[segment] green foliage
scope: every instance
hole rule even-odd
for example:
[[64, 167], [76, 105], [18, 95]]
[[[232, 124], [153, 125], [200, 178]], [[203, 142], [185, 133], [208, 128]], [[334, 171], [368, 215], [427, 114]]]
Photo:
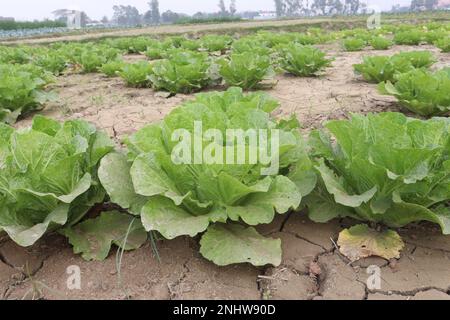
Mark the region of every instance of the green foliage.
[[32, 53], [28, 47], [11, 47], [1, 46], [0, 49], [0, 63], [19, 64], [25, 64], [30, 62], [32, 58]]
[[391, 40], [384, 37], [378, 36], [374, 37], [373, 37], [369, 40], [369, 44], [376, 50], [385, 50], [389, 49], [392, 45], [393, 43]]
[[67, 227], [60, 232], [64, 235], [69, 238], [69, 242], [74, 246], [74, 253], [79, 254], [80, 252], [85, 260], [92, 260], [101, 261], [107, 258], [113, 244], [126, 251], [138, 249], [147, 241], [147, 234], [140, 221], [134, 217], [117, 211], [102, 212], [100, 216], [94, 219], [88, 219], [75, 226]]
[[46, 20], [42, 21], [8, 21], [4, 20], [6, 21], [0, 21], [0, 30], [14, 30], [29, 29], [52, 28], [63, 28], [67, 26], [65, 22], [57, 21]]
[[242, 38], [233, 42], [232, 47], [232, 53], [240, 53], [251, 52], [256, 53], [260, 55], [270, 55], [271, 53], [271, 49], [259, 41], [253, 38], [254, 37], [249, 37], [247, 38]]
[[257, 88], [261, 81], [269, 79], [275, 74], [271, 66], [271, 61], [269, 57], [264, 55], [260, 55], [252, 52], [246, 52], [241, 54], [231, 54], [229, 58], [218, 60], [218, 63], [220, 67], [219, 72], [227, 85], [240, 87], [244, 89], [252, 89]]
[[201, 46], [200, 42], [196, 40], [192, 40], [186, 39], [187, 40], [183, 40], [180, 45], [181, 48], [186, 49], [192, 51], [197, 51]]
[[312, 45], [320, 43], [324, 42], [323, 41], [318, 34], [314, 36], [313, 35], [298, 33], [300, 34], [295, 35], [294, 42], [303, 45]]
[[380, 92], [395, 96], [401, 105], [411, 111], [420, 115], [425, 116], [445, 115], [449, 113], [450, 109], [450, 67], [437, 72], [431, 72], [419, 69], [411, 71], [407, 73], [397, 75], [395, 85], [389, 82], [380, 84]]
[[[261, 92], [244, 96], [239, 88], [231, 88], [223, 93], [214, 92], [198, 95], [195, 100], [175, 109], [159, 124], [153, 124], [143, 128], [125, 141], [128, 148], [128, 157], [119, 153], [110, 154], [102, 160], [99, 176], [112, 201], [140, 216], [145, 230], [158, 232], [168, 240], [183, 236], [194, 237], [206, 231], [201, 241], [201, 253], [208, 259], [220, 265], [239, 263], [249, 263], [259, 266], [270, 264], [278, 265], [281, 261], [280, 241], [260, 236], [254, 228], [247, 228], [240, 224], [252, 226], [269, 223], [274, 219], [276, 213], [282, 214], [299, 207], [302, 196], [311, 192], [316, 182], [311, 163], [305, 152], [299, 131], [299, 123], [293, 120], [277, 122], [269, 115], [279, 104]], [[204, 148], [200, 155], [187, 140], [171, 140], [172, 135], [181, 129], [189, 134], [195, 134], [195, 121], [202, 123], [204, 132], [214, 128], [225, 138], [227, 129], [257, 130], [280, 129], [280, 168], [268, 176], [262, 174], [261, 169], [269, 167], [260, 160], [253, 162], [248, 161], [251, 148], [248, 140], [242, 141], [238, 139], [226, 144], [197, 136]], [[242, 164], [228, 164], [225, 160], [229, 152], [234, 152], [234, 161], [242, 147], [247, 160]], [[192, 159], [195, 154], [203, 159], [202, 165]], [[214, 162], [208, 162], [204, 156], [214, 156]], [[262, 144], [260, 148], [271, 148]], [[209, 147], [214, 146], [214, 152]]]
[[157, 45], [153, 45], [147, 48], [147, 49], [144, 54], [149, 58], [149, 59], [154, 60], [162, 59], [164, 54], [165, 50], [162, 45], [163, 44], [159, 44]]
[[411, 63], [413, 67], [418, 68], [427, 68], [434, 64], [437, 61], [432, 52], [428, 51], [411, 51], [409, 52], [402, 52], [393, 56], [394, 63], [396, 63], [396, 60], [407, 60]]
[[276, 33], [264, 31], [261, 31], [256, 34], [255, 39], [261, 43], [271, 48], [276, 47], [281, 45], [285, 45], [294, 42], [297, 35], [298, 34], [288, 33]]
[[128, 37], [130, 38], [125, 38], [111, 39], [106, 41], [106, 44], [111, 47], [118, 49], [127, 53], [134, 54], [144, 52], [150, 47], [154, 46], [159, 41], [146, 37]]
[[83, 73], [91, 73], [98, 72], [100, 67], [104, 64], [111, 60], [115, 60], [118, 55], [118, 50], [108, 47], [101, 45], [93, 46], [95, 45], [75, 45], [73, 46], [68, 46], [64, 48], [64, 54], [76, 64], [80, 67]]
[[365, 40], [358, 38], [349, 38], [344, 40], [343, 41], [343, 46], [345, 50], [350, 52], [359, 51], [363, 50], [366, 46], [367, 44]]
[[446, 53], [450, 52], [450, 37], [447, 37], [436, 41], [435, 44], [438, 48], [442, 50], [442, 52]]
[[423, 40], [423, 31], [415, 29], [411, 30], [396, 33], [394, 36], [394, 42], [399, 45], [419, 45]]
[[202, 48], [203, 48], [210, 52], [214, 52], [218, 51], [223, 52], [229, 48], [233, 40], [232, 37], [225, 35], [206, 35], [201, 38], [200, 41]]
[[215, 24], [220, 23], [237, 22], [242, 21], [242, 18], [238, 17], [215, 17], [195, 18], [188, 17], [184, 18], [181, 18], [175, 21], [174, 24]]
[[45, 92], [45, 87], [53, 78], [42, 69], [33, 65], [0, 65], [0, 122], [4, 122], [13, 124], [19, 116], [34, 110], [40, 109], [45, 102], [53, 98], [53, 94]]
[[450, 34], [449, 33], [449, 32], [443, 29], [438, 29], [436, 30], [432, 30], [426, 33], [425, 35], [425, 39], [427, 43], [432, 45], [433, 44], [437, 41], [441, 39], [448, 38]]
[[157, 90], [162, 90], [167, 91], [173, 94], [178, 93], [189, 93], [197, 91], [207, 86], [210, 82], [210, 73], [209, 75], [210, 62], [206, 54], [184, 51], [171, 54], [169, 59], [156, 61], [153, 66], [153, 72], [150, 77], [153, 87]]
[[33, 63], [38, 66], [43, 68], [43, 69], [48, 71], [57, 76], [64, 72], [67, 67], [67, 62], [64, 56], [62, 56], [59, 52], [55, 51], [50, 51], [47, 53], [40, 54], [34, 59]]
[[120, 75], [119, 73], [122, 71], [126, 64], [123, 60], [115, 60], [107, 62], [100, 67], [99, 71], [106, 75], [108, 77], [115, 77]]
[[153, 65], [146, 61], [141, 61], [131, 64], [125, 64], [119, 72], [120, 77], [125, 80], [127, 86], [131, 87], [140, 88], [150, 87], [151, 85], [150, 77], [153, 72]]
[[363, 76], [366, 81], [373, 83], [377, 83], [389, 81], [393, 83], [397, 81], [396, 75], [408, 72], [416, 68], [425, 68], [429, 67], [436, 62], [436, 60], [432, 53], [427, 51], [413, 51], [409, 52], [403, 52], [390, 57], [384, 56], [364, 57], [364, 63], [354, 65], [355, 71]]
[[281, 68], [288, 72], [297, 76], [312, 76], [317, 74], [325, 68], [331, 65], [331, 60], [326, 58], [326, 54], [315, 47], [292, 44], [283, 47], [280, 51], [280, 62]]
[[47, 232], [52, 231], [66, 225], [76, 224], [94, 204], [103, 202], [105, 194], [97, 179], [97, 167], [101, 158], [113, 149], [113, 145], [111, 141], [104, 133], [96, 131], [95, 127], [81, 120], [71, 121], [62, 124], [47, 118], [36, 116], [30, 129], [16, 130], [6, 125], [0, 125], [0, 200], [0, 228], [7, 232], [11, 239], [22, 246], [29, 246], [33, 244]]
[[367, 116], [355, 115], [349, 120], [330, 121], [326, 125], [326, 131], [314, 131], [309, 139], [312, 153], [317, 160], [316, 169], [320, 179], [317, 188], [311, 196], [305, 199], [308, 206], [310, 218], [317, 222], [325, 222], [338, 217], [351, 217], [359, 220], [385, 224], [390, 227], [401, 227], [416, 221], [430, 221], [440, 225], [444, 234], [450, 234], [450, 209], [444, 205], [450, 200], [450, 164], [449, 160], [450, 148], [450, 122], [443, 117], [425, 121], [408, 118], [398, 113], [382, 113], [377, 115], [371, 114]]
[[397, 58], [393, 59], [392, 57], [384, 56], [375, 56], [373, 57], [364, 57], [363, 63], [354, 65], [354, 70], [359, 74], [361, 74], [366, 81], [372, 83], [378, 83], [382, 82], [387, 81], [395, 82], [395, 77], [397, 74], [407, 72], [413, 69], [413, 67], [410, 60]]

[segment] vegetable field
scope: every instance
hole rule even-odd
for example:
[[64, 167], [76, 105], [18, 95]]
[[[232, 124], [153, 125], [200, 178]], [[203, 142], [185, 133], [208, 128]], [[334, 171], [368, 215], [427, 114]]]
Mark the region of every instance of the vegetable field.
[[[449, 23], [444, 20], [415, 23], [384, 24], [380, 29], [345, 28], [341, 30], [311, 27], [302, 32], [257, 30], [244, 33], [189, 35], [115, 37], [86, 42], [57, 42], [47, 45], [0, 46], [0, 297], [11, 299], [317, 299], [450, 299], [450, 84]], [[81, 290], [69, 290], [66, 284], [69, 266], [78, 266], [82, 273]], [[382, 274], [381, 288], [371, 288], [367, 280], [375, 266]]]

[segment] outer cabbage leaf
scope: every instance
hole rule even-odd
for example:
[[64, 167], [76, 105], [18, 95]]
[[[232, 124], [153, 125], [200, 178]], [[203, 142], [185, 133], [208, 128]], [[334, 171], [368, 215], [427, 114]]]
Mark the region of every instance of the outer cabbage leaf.
[[60, 231], [62, 234], [69, 238], [69, 242], [74, 246], [74, 252], [77, 254], [81, 253], [84, 260], [95, 260], [100, 261], [106, 259], [113, 244], [125, 250], [135, 250], [142, 246], [147, 241], [147, 234], [139, 220], [126, 214], [115, 211], [110, 212], [102, 212], [100, 216], [94, 219], [86, 220], [75, 226], [66, 228]]
[[55, 121], [39, 116], [35, 116], [32, 127], [20, 130], [12, 130], [8, 127], [1, 127], [0, 131], [7, 139], [0, 144], [0, 157], [2, 165], [0, 167], [0, 202], [2, 206], [0, 214], [0, 225], [14, 241], [23, 246], [29, 246], [33, 244], [49, 230], [55, 229], [67, 224], [73, 224], [79, 221], [95, 203], [102, 202], [105, 195], [103, 189], [98, 186], [97, 175], [97, 169], [100, 159], [113, 149], [113, 143], [102, 133], [96, 131], [95, 127], [83, 121], [68, 121], [62, 125]]

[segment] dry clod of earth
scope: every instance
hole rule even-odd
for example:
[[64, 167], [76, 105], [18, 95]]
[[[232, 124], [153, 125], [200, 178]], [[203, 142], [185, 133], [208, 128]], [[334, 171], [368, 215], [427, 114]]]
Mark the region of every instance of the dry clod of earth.
[[422, 291], [424, 292], [419, 292], [413, 296], [407, 296], [394, 294], [390, 295], [380, 294], [379, 293], [373, 294], [369, 294], [368, 299], [369, 300], [450, 300], [450, 295], [434, 289], [430, 289], [432, 290]]
[[[407, 293], [414, 294], [428, 288], [432, 288], [447, 292], [450, 288], [450, 252], [446, 252], [439, 250], [428, 249], [407, 245], [396, 265], [395, 268], [387, 267], [381, 268], [381, 292]], [[363, 270], [359, 275], [359, 280], [365, 283], [368, 276]]]
[[263, 299], [280, 300], [310, 300], [317, 296], [318, 287], [316, 281], [309, 276], [301, 274], [289, 268], [270, 268], [264, 277], [260, 280], [262, 291]]
[[45, 259], [43, 255], [38, 254], [31, 249], [23, 248], [10, 241], [0, 247], [0, 256], [5, 263], [10, 266], [22, 272], [26, 276], [33, 276], [42, 266]]
[[282, 240], [283, 265], [298, 272], [302, 274], [309, 274], [309, 271], [311, 263], [314, 262], [319, 255], [326, 251], [321, 247], [299, 238], [292, 234], [284, 232], [272, 234], [273, 237], [278, 238]]
[[320, 295], [326, 300], [364, 300], [366, 293], [365, 286], [366, 285], [358, 281], [358, 276], [354, 269], [339, 256], [336, 254], [329, 254], [320, 256], [318, 262], [321, 266], [323, 273], [320, 279]]
[[301, 216], [299, 215], [294, 215], [284, 224], [283, 232], [291, 234], [311, 244], [321, 248], [324, 251], [330, 251], [335, 248], [333, 243], [337, 238], [340, 231], [342, 231], [342, 227], [339, 222], [335, 220], [325, 224], [320, 224], [312, 222], [306, 215]]

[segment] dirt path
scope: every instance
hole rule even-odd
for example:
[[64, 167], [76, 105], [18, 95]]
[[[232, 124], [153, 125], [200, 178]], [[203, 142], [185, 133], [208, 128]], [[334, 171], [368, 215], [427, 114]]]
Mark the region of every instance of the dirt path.
[[[306, 220], [304, 213], [293, 213], [289, 216], [280, 216], [274, 223], [259, 228], [262, 234], [283, 239], [283, 264], [277, 268], [259, 268], [243, 265], [220, 268], [202, 258], [198, 252], [198, 239], [181, 238], [171, 241], [158, 241], [160, 263], [148, 245], [134, 252], [126, 253], [119, 273], [113, 253], [105, 262], [86, 262], [74, 254], [66, 240], [58, 236], [49, 236], [30, 249], [19, 248], [10, 242], [0, 244], [0, 298], [15, 299], [45, 298], [50, 299], [306, 299], [450, 299], [450, 237], [441, 235], [437, 228], [427, 225], [414, 225], [400, 231], [407, 245], [400, 260], [388, 262], [382, 259], [372, 258], [351, 264], [335, 250], [335, 242], [339, 231], [353, 223], [345, 220], [319, 225]], [[376, 86], [361, 81], [353, 73], [352, 65], [360, 62], [364, 55], [392, 54], [404, 50], [417, 50], [417, 47], [396, 47], [386, 52], [369, 51], [352, 53], [342, 53], [337, 45], [323, 47], [335, 60], [324, 76], [317, 78], [297, 78], [284, 75], [278, 76], [278, 85], [268, 92], [282, 102], [276, 115], [281, 117], [295, 113], [306, 129], [319, 126], [325, 120], [347, 117], [350, 112], [366, 113], [399, 109], [392, 98], [377, 94]], [[133, 133], [147, 123], [160, 120], [175, 107], [193, 96], [179, 95], [169, 98], [150, 89], [126, 89], [120, 79], [107, 79], [99, 75], [70, 75], [59, 79], [56, 87], [60, 95], [59, 101], [51, 105], [42, 113], [61, 120], [83, 118], [104, 129], [119, 142], [125, 135]], [[67, 290], [67, 267], [79, 266], [82, 274], [81, 290]], [[371, 264], [381, 267], [381, 289], [369, 290], [366, 284], [368, 276], [367, 269]], [[450, 66], [450, 54], [439, 54], [435, 48], [424, 46], [420, 49], [432, 50], [440, 60], [435, 67]], [[18, 123], [18, 128], [30, 124], [30, 117]], [[140, 59], [135, 56], [127, 59]]]

